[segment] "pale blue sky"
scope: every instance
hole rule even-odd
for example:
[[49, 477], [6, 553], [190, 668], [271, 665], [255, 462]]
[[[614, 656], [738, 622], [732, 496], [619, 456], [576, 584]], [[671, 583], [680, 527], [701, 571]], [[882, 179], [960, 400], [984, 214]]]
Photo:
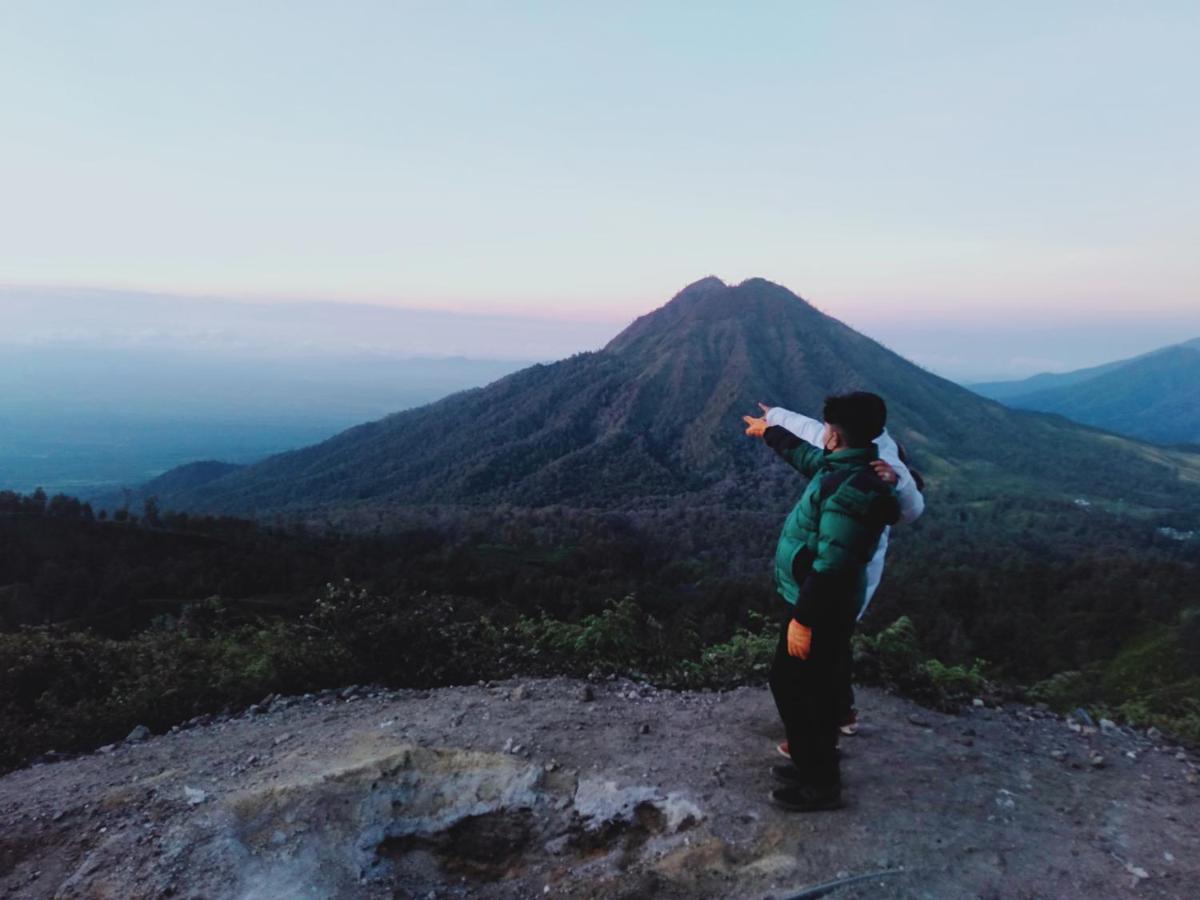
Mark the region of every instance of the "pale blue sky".
[[432, 308], [622, 320], [657, 306], [683, 285], [711, 272], [733, 282], [756, 274], [781, 282], [860, 328], [906, 320], [986, 324], [1021, 315], [1059, 329], [1074, 320], [1161, 317], [1200, 334], [1200, 109], [1200, 3], [1066, 2], [627, 3], [149, 2], [35, 0], [0, 4], [0, 282], [270, 298], [340, 299]]

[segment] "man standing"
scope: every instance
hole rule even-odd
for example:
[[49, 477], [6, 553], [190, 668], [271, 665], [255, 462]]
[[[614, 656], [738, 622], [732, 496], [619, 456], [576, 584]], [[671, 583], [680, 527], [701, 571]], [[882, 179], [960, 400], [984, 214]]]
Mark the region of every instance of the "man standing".
[[[880, 458], [871, 465], [882, 480], [895, 486], [900, 507], [900, 524], [910, 524], [920, 517], [925, 507], [921, 484], [910, 470], [901, 448], [885, 428], [874, 441]], [[824, 439], [825, 426], [823, 422], [780, 407], [771, 407], [758, 403], [764, 415], [763, 420], [744, 417], [747, 424], [752, 426], [765, 419], [766, 426], [781, 426], [807, 443], [820, 447]], [[881, 581], [889, 542], [890, 527], [885, 527], [879, 541], [879, 545], [867, 568], [867, 581], [864, 596], [856, 621], [861, 621]], [[857, 732], [857, 713], [852, 686], [848, 689], [844, 712], [840, 722], [840, 729], [843, 734], [852, 735]], [[779, 745], [780, 752], [787, 756], [787, 743]]]
[[776, 804], [793, 811], [812, 811], [837, 808], [841, 803], [841, 784], [836, 732], [849, 683], [849, 642], [866, 588], [867, 565], [875, 553], [884, 528], [900, 519], [900, 507], [894, 490], [876, 475], [870, 464], [879, 457], [873, 441], [883, 432], [887, 407], [878, 395], [859, 392], [826, 399], [822, 446], [810, 445], [780, 426], [767, 426], [765, 420], [749, 421], [747, 433], [759, 437], [802, 474], [812, 480], [785, 521], [776, 550], [774, 570], [777, 589], [788, 605], [770, 676], [771, 689], [787, 735], [792, 765], [775, 767], [774, 773], [787, 784], [770, 795]]
[[[897, 443], [885, 428], [873, 442], [877, 448], [879, 460], [872, 466], [882, 479], [895, 486], [900, 507], [899, 524], [910, 524], [920, 517], [924, 510], [925, 503], [921, 490], [907, 464]], [[772, 407], [759, 403], [767, 426], [781, 426], [807, 443], [820, 447], [824, 439], [825, 423], [804, 415], [779, 407]], [[875, 554], [868, 565], [865, 594], [857, 619], [861, 621], [881, 581], [889, 540], [890, 527], [885, 527]], [[748, 424], [759, 420], [743, 417]]]

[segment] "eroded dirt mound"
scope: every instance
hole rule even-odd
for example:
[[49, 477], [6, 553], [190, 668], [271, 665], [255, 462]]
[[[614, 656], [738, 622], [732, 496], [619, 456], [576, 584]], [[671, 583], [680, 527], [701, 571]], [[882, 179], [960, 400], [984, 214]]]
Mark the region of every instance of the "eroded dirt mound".
[[0, 892], [23, 898], [231, 897], [252, 900], [315, 897], [788, 897], [811, 885], [877, 872], [887, 873], [838, 887], [837, 897], [1200, 897], [1200, 791], [1195, 760], [1161, 740], [1114, 727], [1094, 728], [1028, 708], [971, 708], [957, 718], [929, 712], [888, 694], [862, 692], [863, 732], [843, 742], [848, 804], [844, 810], [807, 816], [785, 813], [767, 804], [778, 725], [765, 688], [694, 694], [666, 692], [620, 680], [593, 684], [555, 678], [425, 692], [352, 690], [302, 698], [273, 698], [232, 719], [196, 722], [167, 735], [107, 748], [88, 757], [31, 767], [0, 779]]

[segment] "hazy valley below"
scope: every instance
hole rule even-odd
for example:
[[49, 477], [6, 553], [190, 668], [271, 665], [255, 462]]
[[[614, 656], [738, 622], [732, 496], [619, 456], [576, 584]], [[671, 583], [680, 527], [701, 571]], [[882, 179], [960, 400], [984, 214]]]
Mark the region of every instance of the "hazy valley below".
[[314, 444], [358, 423], [434, 400], [454, 392], [482, 385], [525, 365], [521, 361], [387, 356], [380, 354], [284, 353], [125, 346], [58, 345], [8, 345], [0, 353], [0, 381], [6, 388], [0, 396], [0, 486], [25, 492], [41, 487], [50, 493], [64, 492], [85, 497], [109, 496], [123, 488], [135, 488], [174, 467], [202, 459], [247, 464], [279, 452]]

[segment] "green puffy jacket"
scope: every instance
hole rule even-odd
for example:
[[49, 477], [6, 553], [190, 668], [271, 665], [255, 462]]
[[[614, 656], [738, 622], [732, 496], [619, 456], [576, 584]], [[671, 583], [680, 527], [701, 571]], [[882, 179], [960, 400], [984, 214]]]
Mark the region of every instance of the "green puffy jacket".
[[865, 588], [867, 563], [871, 560], [884, 527], [898, 522], [900, 511], [895, 491], [875, 474], [869, 463], [878, 458], [876, 446], [830, 452], [806, 443], [777, 425], [766, 430], [763, 440], [797, 470], [812, 480], [784, 522], [776, 550], [774, 569], [777, 590], [794, 608], [793, 617], [808, 626], [825, 612], [846, 604], [857, 613]]

